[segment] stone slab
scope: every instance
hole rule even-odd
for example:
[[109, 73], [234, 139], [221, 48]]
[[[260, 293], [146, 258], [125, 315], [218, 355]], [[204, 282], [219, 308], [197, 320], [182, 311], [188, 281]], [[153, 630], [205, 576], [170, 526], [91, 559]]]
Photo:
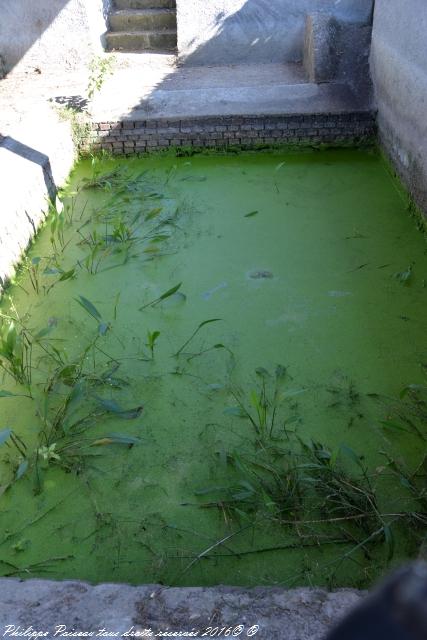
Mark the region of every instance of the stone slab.
[[161, 637], [159, 632], [180, 633], [187, 632], [187, 635], [166, 635], [162, 637], [190, 637], [201, 638], [208, 627], [230, 628], [236, 629], [234, 637], [254, 637], [260, 640], [322, 640], [327, 632], [347, 613], [362, 600], [364, 593], [348, 589], [329, 592], [322, 589], [303, 588], [288, 590], [277, 588], [262, 588], [246, 589], [222, 586], [207, 588], [171, 588], [153, 585], [135, 587], [123, 584], [102, 584], [95, 586], [80, 582], [58, 582], [46, 580], [21, 581], [13, 578], [0, 579], [0, 636], [7, 638], [7, 625], [13, 625], [23, 631], [31, 627], [36, 631], [45, 631], [47, 639], [65, 637], [55, 633], [59, 625], [65, 626], [67, 631], [94, 632], [94, 637], [109, 637], [98, 633], [103, 629], [119, 638], [128, 631], [140, 632], [140, 638]]

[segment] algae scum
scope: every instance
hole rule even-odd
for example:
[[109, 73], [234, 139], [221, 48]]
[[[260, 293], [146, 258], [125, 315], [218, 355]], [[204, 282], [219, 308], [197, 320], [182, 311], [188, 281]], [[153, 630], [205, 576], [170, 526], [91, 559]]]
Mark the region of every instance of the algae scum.
[[0, 394], [1, 423], [0, 574], [139, 583], [268, 585], [321, 584], [367, 586], [393, 563], [423, 552], [427, 518], [427, 496], [425, 492], [427, 410], [424, 371], [427, 365], [425, 332], [427, 259], [425, 242], [405, 210], [407, 204], [378, 156], [368, 151], [329, 151], [313, 153], [81, 161], [61, 197], [65, 208], [53, 210], [2, 302], [1, 359], [4, 374]]

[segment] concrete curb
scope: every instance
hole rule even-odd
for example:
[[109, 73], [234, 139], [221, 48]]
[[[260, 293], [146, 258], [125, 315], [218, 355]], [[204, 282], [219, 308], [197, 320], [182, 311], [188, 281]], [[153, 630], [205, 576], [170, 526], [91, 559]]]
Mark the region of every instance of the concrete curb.
[[[365, 593], [349, 589], [328, 592], [323, 589], [301, 588], [287, 590], [272, 587], [247, 589], [223, 586], [204, 588], [170, 588], [156, 585], [134, 586], [123, 584], [102, 584], [94, 586], [82, 582], [38, 580], [23, 581], [12, 578], [0, 579], [0, 635], [5, 638], [35, 638], [34, 632], [42, 632], [44, 638], [85, 637], [196, 637], [226, 637], [225, 630], [231, 627], [230, 637], [254, 637], [261, 640], [320, 640], [350, 610], [361, 601]], [[74, 635], [65, 635], [74, 631]]]

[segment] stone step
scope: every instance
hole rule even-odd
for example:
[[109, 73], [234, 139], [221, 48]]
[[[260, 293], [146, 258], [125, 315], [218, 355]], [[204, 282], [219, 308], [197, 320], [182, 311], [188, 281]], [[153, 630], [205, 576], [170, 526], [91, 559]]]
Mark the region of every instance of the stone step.
[[114, 11], [110, 14], [110, 30], [114, 32], [124, 32], [157, 31], [167, 29], [176, 29], [177, 25], [176, 20], [176, 12], [171, 9], [127, 9]]
[[176, 0], [115, 0], [115, 7], [118, 9], [157, 9], [161, 8], [176, 9]]
[[177, 34], [176, 29], [166, 29], [168, 30], [156, 31], [147, 30], [124, 32], [110, 32], [106, 34], [107, 48], [110, 51], [114, 50], [131, 52], [134, 51], [168, 51], [175, 52], [177, 44]]

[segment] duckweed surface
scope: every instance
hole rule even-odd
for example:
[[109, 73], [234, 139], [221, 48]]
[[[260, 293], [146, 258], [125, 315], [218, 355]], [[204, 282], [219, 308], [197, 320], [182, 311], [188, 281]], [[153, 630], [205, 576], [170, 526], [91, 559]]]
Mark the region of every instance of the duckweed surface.
[[47, 220], [2, 301], [0, 355], [3, 371], [0, 396], [0, 575], [183, 585], [299, 585], [366, 586], [392, 565], [423, 551], [427, 508], [425, 489], [427, 407], [424, 371], [427, 365], [426, 331], [427, 261], [425, 240], [406, 211], [407, 203], [379, 157], [371, 151], [346, 150], [303, 153], [80, 161], [58, 205]]

